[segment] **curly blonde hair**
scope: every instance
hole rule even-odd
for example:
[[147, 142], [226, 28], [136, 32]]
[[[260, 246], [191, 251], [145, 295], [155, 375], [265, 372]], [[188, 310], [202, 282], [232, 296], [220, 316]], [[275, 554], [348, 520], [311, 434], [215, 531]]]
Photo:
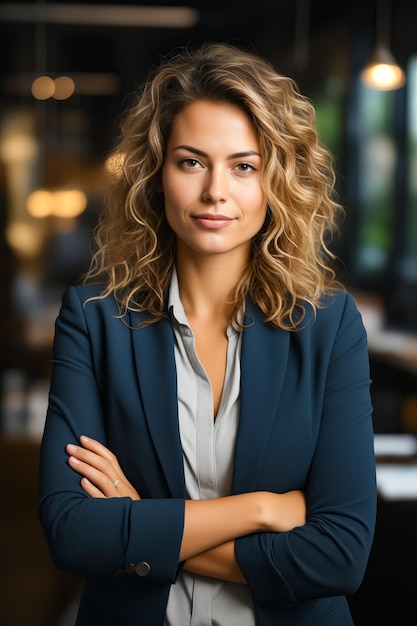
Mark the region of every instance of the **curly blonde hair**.
[[262, 182], [268, 204], [267, 216], [261, 231], [253, 238], [251, 260], [234, 292], [232, 319], [236, 323], [248, 294], [262, 311], [266, 321], [282, 328], [294, 330], [302, 323], [307, 303], [315, 310], [321, 306], [322, 296], [343, 287], [337, 280], [333, 264], [336, 255], [329, 249], [331, 238], [338, 229], [338, 216], [344, 211], [334, 198], [335, 177], [331, 155], [319, 142], [315, 124], [315, 111], [309, 100], [301, 94], [293, 80], [277, 73], [272, 64], [251, 51], [224, 43], [205, 43], [196, 49], [186, 48], [172, 54], [153, 70], [122, 119], [120, 140], [113, 152], [113, 158], [119, 158], [119, 171], [112, 179], [107, 190], [106, 207], [95, 233], [96, 250], [84, 282], [98, 282], [104, 287], [99, 297], [116, 296], [122, 317], [129, 311], [148, 311], [150, 323], [166, 315], [166, 299], [176, 255], [176, 236], [167, 223], [161, 189], [161, 174], [167, 142], [175, 116], [188, 104], [200, 100], [238, 105], [250, 117], [258, 138], [263, 161]]

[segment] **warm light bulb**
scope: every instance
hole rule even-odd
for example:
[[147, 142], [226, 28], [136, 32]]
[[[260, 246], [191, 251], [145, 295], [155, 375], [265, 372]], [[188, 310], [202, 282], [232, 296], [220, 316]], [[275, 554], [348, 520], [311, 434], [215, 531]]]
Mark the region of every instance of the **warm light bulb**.
[[51, 77], [47, 76], [39, 76], [33, 81], [31, 90], [34, 97], [39, 100], [45, 100], [49, 98], [54, 94], [55, 88], [55, 81]]
[[37, 229], [30, 224], [23, 221], [14, 221], [16, 222], [9, 223], [6, 228], [6, 239], [9, 245], [20, 255], [26, 258], [30, 258], [36, 256], [39, 252], [41, 248], [41, 238]]
[[81, 214], [86, 209], [87, 203], [87, 197], [83, 191], [75, 189], [58, 190], [54, 192], [52, 214], [61, 218], [73, 218]]
[[396, 62], [391, 51], [385, 46], [379, 45], [374, 49], [369, 62], [363, 70], [361, 74], [361, 80], [366, 87], [379, 90], [392, 90], [401, 88], [405, 83], [406, 79], [405, 74], [401, 68]]
[[75, 90], [75, 85], [74, 81], [71, 77], [67, 76], [60, 76], [55, 79], [55, 90], [53, 94], [53, 98], [57, 100], [63, 100], [67, 99], [72, 96]]
[[39, 189], [32, 192], [27, 200], [27, 208], [30, 215], [37, 218], [43, 218], [48, 216], [52, 213], [53, 209], [53, 193], [45, 189]]
[[382, 63], [369, 66], [364, 70], [361, 76], [364, 84], [370, 88], [382, 90], [400, 89], [405, 83], [405, 76], [403, 71], [399, 66], [390, 64], [384, 64]]

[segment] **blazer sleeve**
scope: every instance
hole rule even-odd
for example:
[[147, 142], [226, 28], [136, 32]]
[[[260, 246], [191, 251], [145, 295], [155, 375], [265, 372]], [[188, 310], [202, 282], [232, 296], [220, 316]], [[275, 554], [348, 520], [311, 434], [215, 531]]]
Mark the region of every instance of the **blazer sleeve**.
[[[145, 561], [150, 567], [146, 580], [170, 584], [175, 581], [184, 520], [184, 501], [180, 499], [159, 498], [133, 501], [129, 498], [116, 498], [99, 499], [88, 496], [80, 486], [80, 476], [70, 468], [65, 448], [66, 443], [77, 443], [81, 434], [86, 434], [106, 444], [105, 409], [102, 387], [104, 380], [100, 385], [93, 355], [93, 343], [104, 342], [103, 329], [98, 319], [96, 324], [87, 324], [83, 305], [78, 288], [71, 287], [64, 293], [61, 310], [56, 322], [48, 409], [40, 451], [38, 512], [51, 556], [57, 567], [82, 576], [112, 576]], [[106, 313], [114, 318], [117, 311], [111, 311], [112, 305], [109, 301]]]
[[[311, 362], [305, 366], [324, 370], [315, 380], [323, 379], [323, 384], [312, 390], [312, 399], [319, 407], [319, 431], [306, 485], [307, 511], [307, 523], [287, 533], [257, 533], [237, 539], [235, 543], [236, 556], [254, 596], [255, 604], [266, 609], [300, 604], [323, 597], [352, 594], [359, 587], [365, 571], [372, 543], [376, 516], [376, 479], [370, 391], [369, 362], [365, 329], [353, 298], [347, 293], [324, 313], [319, 315], [308, 336]], [[323, 345], [330, 341], [326, 358], [322, 359]]]

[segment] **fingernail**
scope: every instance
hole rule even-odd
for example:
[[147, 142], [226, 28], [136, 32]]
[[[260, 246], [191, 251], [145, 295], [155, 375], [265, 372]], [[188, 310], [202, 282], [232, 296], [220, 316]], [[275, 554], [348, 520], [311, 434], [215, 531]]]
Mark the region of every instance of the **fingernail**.
[[71, 456], [70, 458], [69, 456], [69, 462], [72, 464], [78, 465], [81, 462], [76, 458]]
[[77, 446], [76, 446], [72, 444], [68, 444], [67, 447], [67, 452], [71, 454], [75, 454], [77, 451]]
[[80, 440], [86, 442], [90, 441], [89, 440], [89, 438], [87, 436], [83, 435], [81, 435]]

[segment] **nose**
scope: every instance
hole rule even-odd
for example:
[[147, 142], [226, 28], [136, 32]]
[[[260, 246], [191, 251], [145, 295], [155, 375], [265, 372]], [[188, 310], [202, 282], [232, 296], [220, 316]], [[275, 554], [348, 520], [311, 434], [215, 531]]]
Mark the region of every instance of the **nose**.
[[205, 202], [220, 203], [225, 202], [228, 197], [228, 182], [227, 173], [221, 168], [214, 168], [207, 171], [202, 197]]

